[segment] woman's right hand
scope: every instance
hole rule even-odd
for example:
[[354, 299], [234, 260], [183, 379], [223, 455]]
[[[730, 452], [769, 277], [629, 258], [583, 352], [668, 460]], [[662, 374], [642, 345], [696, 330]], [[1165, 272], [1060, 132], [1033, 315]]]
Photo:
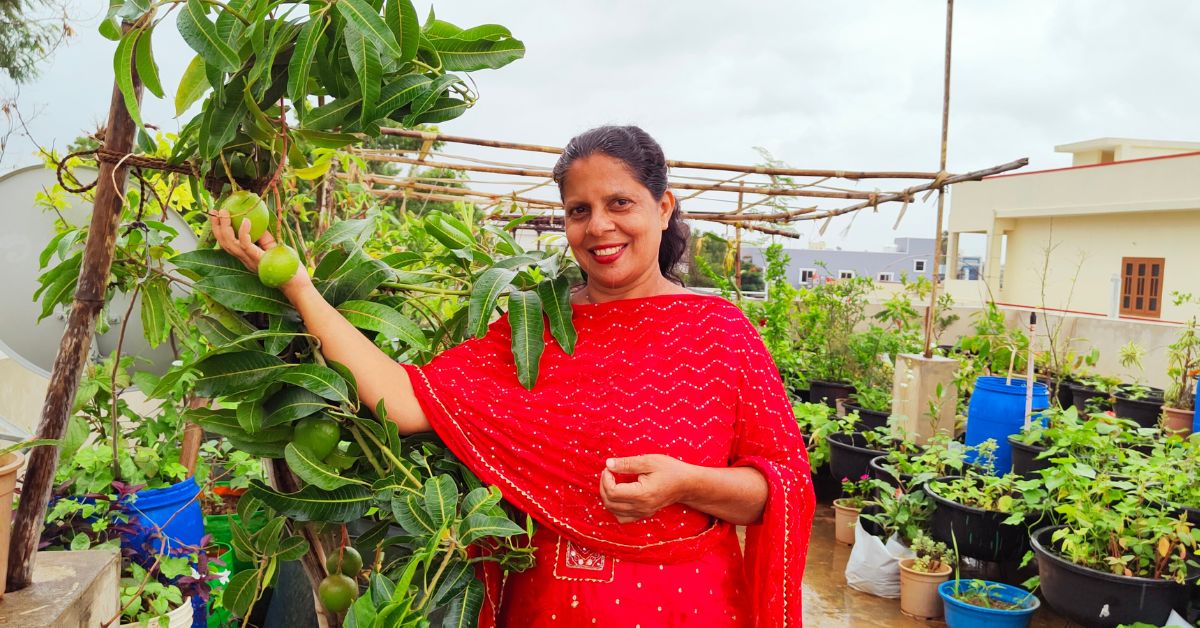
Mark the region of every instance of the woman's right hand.
[[[265, 252], [277, 245], [270, 232], [264, 232], [256, 244], [250, 237], [250, 220], [243, 220], [239, 232], [235, 233], [232, 227], [230, 213], [226, 210], [209, 211], [210, 225], [214, 236], [221, 248], [240, 261], [252, 272], [257, 273], [259, 262]], [[312, 285], [310, 276], [301, 267], [286, 283], [279, 287], [285, 294]]]

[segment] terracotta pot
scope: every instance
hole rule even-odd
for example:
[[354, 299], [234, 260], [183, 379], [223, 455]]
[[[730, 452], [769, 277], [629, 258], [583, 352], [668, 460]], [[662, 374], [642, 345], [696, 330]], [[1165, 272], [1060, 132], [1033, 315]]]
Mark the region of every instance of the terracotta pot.
[[1192, 428], [1194, 416], [1194, 410], [1185, 410], [1164, 406], [1163, 409], [1164, 414], [1162, 431], [1169, 434], [1174, 433], [1185, 437], [1192, 432]]
[[855, 537], [855, 528], [860, 510], [846, 505], [849, 500], [845, 498], [834, 500], [833, 504], [835, 511], [835, 540], [840, 543], [847, 545], [853, 545]]
[[950, 565], [943, 565], [942, 570], [934, 573], [923, 572], [912, 569], [913, 558], [900, 560], [900, 588], [901, 592], [900, 603], [901, 611], [905, 614], [921, 620], [937, 619], [943, 615], [943, 603], [938, 592], [939, 585], [948, 580], [952, 571]]
[[14, 451], [0, 458], [0, 597], [2, 597], [7, 581], [9, 547], [11, 534], [12, 506], [13, 495], [17, 478], [17, 474], [25, 462], [25, 455]]

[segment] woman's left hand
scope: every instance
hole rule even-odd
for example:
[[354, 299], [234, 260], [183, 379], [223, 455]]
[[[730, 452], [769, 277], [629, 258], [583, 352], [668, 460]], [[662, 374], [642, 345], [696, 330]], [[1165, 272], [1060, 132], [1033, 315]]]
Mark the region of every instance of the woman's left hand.
[[[627, 523], [651, 516], [662, 508], [685, 500], [690, 492], [701, 468], [659, 453], [622, 458], [609, 459], [601, 475], [600, 493], [604, 506], [615, 515], [619, 523]], [[637, 475], [636, 481], [619, 483], [615, 474]]]

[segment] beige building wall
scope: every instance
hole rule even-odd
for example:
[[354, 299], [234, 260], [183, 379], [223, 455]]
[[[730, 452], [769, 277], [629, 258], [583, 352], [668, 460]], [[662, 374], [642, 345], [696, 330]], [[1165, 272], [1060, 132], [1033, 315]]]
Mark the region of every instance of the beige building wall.
[[1200, 152], [1200, 143], [1105, 138], [1056, 147], [1063, 152], [1072, 152], [1077, 167], [1000, 176], [953, 186], [948, 226], [950, 267], [957, 268], [957, 241], [962, 232], [987, 235], [982, 282], [950, 280], [950, 292], [958, 296], [988, 295], [1001, 302], [1030, 307], [1041, 306], [1110, 315], [1115, 301], [1113, 276], [1120, 272], [1121, 257], [1158, 257], [1165, 258], [1162, 321], [1180, 321], [1200, 313], [1200, 306], [1175, 307], [1170, 301], [1171, 291], [1191, 292], [1200, 296], [1200, 280], [1193, 269], [1200, 269]]

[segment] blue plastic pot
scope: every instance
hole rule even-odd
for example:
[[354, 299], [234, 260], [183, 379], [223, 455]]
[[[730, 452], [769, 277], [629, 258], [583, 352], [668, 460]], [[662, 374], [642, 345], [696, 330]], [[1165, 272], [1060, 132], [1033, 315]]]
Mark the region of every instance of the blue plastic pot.
[[[986, 376], [977, 378], [968, 409], [965, 445], [976, 446], [991, 438], [997, 443], [994, 469], [997, 474], [1008, 473], [1012, 467], [1012, 456], [1008, 436], [1020, 433], [1025, 421], [1026, 380], [1014, 378], [1009, 384], [1004, 377]], [[1047, 387], [1039, 382], [1033, 382], [1032, 411], [1039, 411], [1049, 407], [1049, 392]], [[968, 462], [974, 462], [974, 457], [970, 456]]]
[[989, 588], [990, 599], [1010, 603], [1025, 603], [1027, 607], [1014, 610], [1006, 610], [980, 607], [968, 604], [953, 597], [956, 584], [961, 583], [962, 590], [966, 590], [969, 581], [950, 580], [938, 586], [938, 592], [944, 603], [945, 620], [950, 628], [1024, 628], [1029, 626], [1033, 615], [1040, 606], [1040, 600], [1025, 590], [1015, 586], [989, 581], [983, 581]]
[[191, 477], [174, 485], [162, 488], [141, 490], [123, 501], [130, 513], [130, 523], [137, 527], [137, 531], [123, 540], [123, 545], [135, 550], [139, 555], [149, 557], [153, 554], [187, 554], [198, 548], [205, 533], [203, 515], [198, 497], [199, 487]]

